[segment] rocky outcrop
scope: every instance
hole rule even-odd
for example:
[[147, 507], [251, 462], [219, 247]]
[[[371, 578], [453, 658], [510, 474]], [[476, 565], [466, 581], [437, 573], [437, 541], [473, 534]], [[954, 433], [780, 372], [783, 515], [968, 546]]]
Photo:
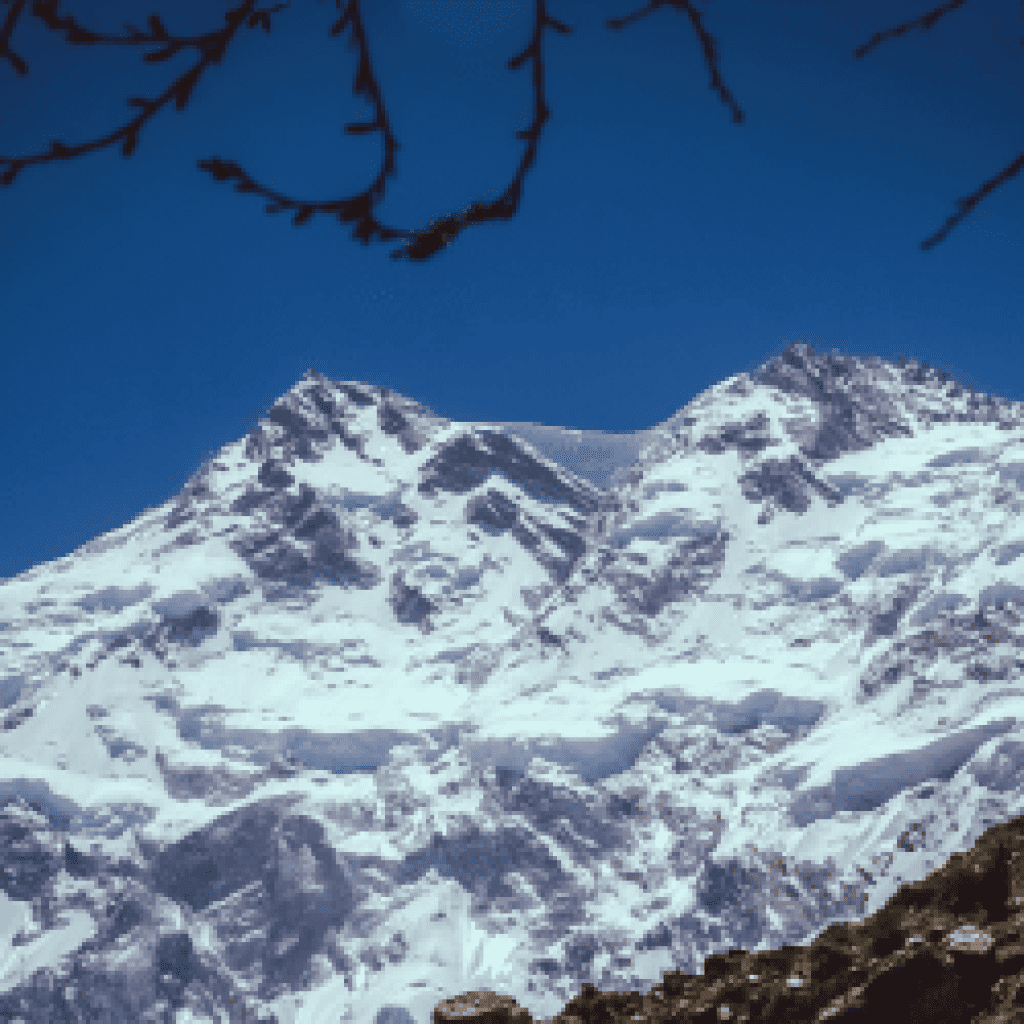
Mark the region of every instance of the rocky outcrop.
[[[833, 923], [809, 944], [753, 953], [737, 950], [705, 958], [702, 976], [668, 971], [646, 996], [635, 992], [601, 992], [587, 983], [551, 1024], [690, 1024], [729, 1021], [738, 1024], [799, 1024], [822, 1021], [899, 1021], [905, 1024], [1024, 1024], [1024, 816], [988, 828], [968, 854], [954, 854], [946, 864], [923, 880], [901, 886], [881, 909], [860, 923]], [[473, 992], [438, 1004], [433, 1015], [434, 1024], [471, 1020], [488, 1024], [531, 1024], [533, 1018], [510, 997], [488, 992]]]

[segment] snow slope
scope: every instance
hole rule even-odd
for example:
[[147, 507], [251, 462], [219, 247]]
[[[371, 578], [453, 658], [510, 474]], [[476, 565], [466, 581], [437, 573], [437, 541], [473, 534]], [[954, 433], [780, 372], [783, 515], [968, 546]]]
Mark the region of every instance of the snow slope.
[[6, 909], [0, 910], [0, 1019], [25, 1019], [426, 1023], [439, 1000], [479, 987], [510, 994], [541, 1021], [592, 980], [600, 989], [648, 989], [668, 969], [699, 971], [707, 953], [808, 942], [833, 921], [873, 913], [901, 882], [923, 877], [994, 823], [1023, 812], [1024, 746], [1020, 732], [1024, 445], [1019, 404], [972, 393], [929, 367], [817, 354], [798, 344], [750, 374], [739, 374], [707, 390], [664, 423], [636, 435], [602, 435], [534, 424], [454, 423], [387, 389], [306, 373], [248, 436], [213, 453], [174, 499], [73, 553], [0, 583], [0, 841]]

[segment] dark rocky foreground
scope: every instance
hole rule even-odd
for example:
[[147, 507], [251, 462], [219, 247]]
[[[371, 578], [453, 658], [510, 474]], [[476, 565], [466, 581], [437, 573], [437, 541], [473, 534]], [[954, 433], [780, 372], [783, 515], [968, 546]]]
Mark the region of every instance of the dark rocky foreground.
[[[551, 1024], [681, 1024], [685, 1022], [785, 1022], [791, 1024], [822, 1021], [899, 1022], [906, 1024], [1024, 1024], [1024, 816], [988, 828], [968, 854], [953, 854], [946, 864], [923, 880], [901, 886], [884, 907], [861, 923], [835, 923], [810, 944], [754, 953], [738, 950], [705, 959], [703, 976], [668, 971], [649, 994], [602, 992], [585, 983], [582, 993], [569, 1001]], [[510, 997], [484, 991], [470, 993], [438, 1004], [433, 1015], [434, 1024], [471, 1020], [488, 1024], [532, 1024], [533, 1018]]]

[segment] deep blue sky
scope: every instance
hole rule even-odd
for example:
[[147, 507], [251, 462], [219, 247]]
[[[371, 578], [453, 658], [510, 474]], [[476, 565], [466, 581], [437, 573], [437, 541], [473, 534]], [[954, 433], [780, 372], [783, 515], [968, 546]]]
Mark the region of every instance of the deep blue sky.
[[[932, 28], [888, 40], [857, 62], [852, 51], [873, 34], [930, 11], [933, 0], [700, 2], [706, 27], [716, 39], [722, 76], [747, 119], [739, 126], [708, 84], [709, 74], [689, 19], [669, 7], [615, 32], [604, 21], [643, 6], [642, 0], [549, 0], [550, 14], [574, 27], [571, 36], [544, 32], [545, 92], [551, 113], [515, 219], [471, 228], [429, 262], [391, 261], [392, 242], [363, 246], [334, 218], [319, 214], [301, 228], [194, 166], [212, 155], [236, 161], [265, 184], [299, 198], [328, 199], [360, 193], [378, 172], [380, 136], [345, 136], [343, 124], [371, 117], [371, 108], [350, 94], [357, 52], [329, 29], [340, 15], [332, 0], [294, 0], [272, 19], [272, 33], [245, 28], [199, 83], [184, 113], [170, 105], [144, 128], [130, 160], [114, 147], [70, 161], [26, 168], [0, 195], [0, 383], [5, 462], [0, 498], [0, 577], [57, 557], [170, 498], [209, 453], [245, 434], [306, 368], [391, 387], [454, 419], [534, 422], [618, 431], [646, 428], [666, 418], [709, 385], [763, 362], [797, 339], [818, 350], [920, 359], [983, 391], [1024, 399], [1021, 358], [1024, 251], [1024, 174], [1000, 187], [936, 249], [919, 249], [966, 197], [1024, 150], [1024, 11], [1017, 1], [968, 3]], [[532, 69], [505, 69], [530, 38], [534, 4], [363, 0], [374, 71], [401, 150], [378, 217], [410, 229], [505, 191], [524, 149], [515, 132], [532, 121]], [[143, 64], [144, 46], [74, 46], [30, 16], [29, 2], [11, 41], [30, 75], [0, 65], [0, 156], [24, 155], [104, 136], [130, 118], [127, 96], [157, 96], [198, 58], [191, 48], [166, 63]], [[190, 35], [219, 29], [234, 0], [78, 0], [59, 7], [96, 31], [115, 33], [159, 10], [170, 34]]]

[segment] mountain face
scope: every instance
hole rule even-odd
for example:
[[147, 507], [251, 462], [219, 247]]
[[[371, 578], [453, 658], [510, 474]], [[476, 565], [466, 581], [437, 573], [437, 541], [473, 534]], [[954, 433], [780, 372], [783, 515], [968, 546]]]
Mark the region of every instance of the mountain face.
[[[591, 982], [563, 1008], [552, 1024], [600, 1021], [604, 1024], [690, 1024], [718, 1020], [736, 1020], [759, 1024], [810, 1024], [817, 1021], [906, 1021], [924, 1024], [1019, 1024], [1024, 1018], [1024, 857], [1024, 817], [989, 827], [968, 853], [954, 853], [946, 864], [923, 880], [901, 885], [885, 906], [862, 922], [832, 924], [809, 944], [753, 953], [739, 949], [706, 957], [701, 975], [670, 971], [647, 993], [601, 992]], [[434, 1024], [533, 1024], [532, 1018], [511, 996], [476, 990], [442, 1002], [435, 1010]]]
[[929, 367], [817, 354], [799, 344], [757, 369], [713, 386], [664, 423], [631, 437], [521, 424], [452, 423], [388, 389], [305, 374], [248, 436], [211, 455], [174, 499], [71, 554], [0, 583], [0, 1020], [427, 1023], [436, 1005], [471, 990], [510, 995], [538, 1021], [553, 1016], [588, 983], [603, 991], [649, 990], [667, 970], [699, 972], [708, 955], [810, 942], [833, 922], [858, 920], [1024, 807], [1021, 650], [1024, 446], [1019, 404], [971, 392]]

